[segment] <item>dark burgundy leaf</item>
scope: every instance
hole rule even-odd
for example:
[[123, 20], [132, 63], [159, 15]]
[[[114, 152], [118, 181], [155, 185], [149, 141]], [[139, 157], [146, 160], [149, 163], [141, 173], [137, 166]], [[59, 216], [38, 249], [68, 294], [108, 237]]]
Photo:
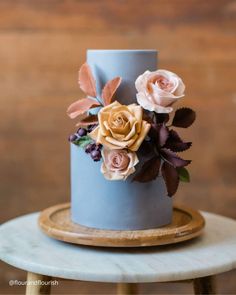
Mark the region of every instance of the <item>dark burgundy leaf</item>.
[[179, 108], [175, 113], [173, 120], [172, 125], [177, 127], [186, 128], [190, 126], [195, 121], [196, 115], [196, 114], [192, 109], [188, 108]]
[[167, 139], [169, 135], [169, 131], [165, 125], [161, 125], [159, 131], [158, 137], [157, 140], [158, 140], [157, 142], [159, 146], [163, 146], [166, 142]]
[[163, 123], [167, 123], [169, 120], [169, 114], [167, 113], [155, 113], [155, 119], [157, 124]]
[[191, 142], [177, 142], [170, 144], [169, 144], [165, 146], [171, 150], [171, 151], [176, 152], [182, 152], [190, 148], [192, 144]]
[[157, 146], [161, 147], [165, 145], [166, 142], [169, 135], [169, 132], [167, 127], [163, 124], [152, 124], [151, 127], [150, 133], [150, 137], [154, 139], [157, 145]]
[[165, 147], [165, 148], [169, 149], [174, 152], [181, 152], [186, 150], [190, 148], [192, 144], [191, 142], [183, 142], [183, 141], [179, 136], [176, 131], [172, 130], [169, 131], [169, 136], [166, 142]]
[[175, 153], [168, 149], [164, 148], [162, 148], [160, 152], [161, 155], [165, 161], [169, 163], [175, 167], [182, 167], [186, 166], [191, 163], [191, 160], [185, 160], [181, 158]]
[[182, 141], [178, 134], [175, 130], [174, 131], [173, 129], [169, 131], [169, 136], [168, 140], [171, 139], [173, 141], [181, 141], [182, 143]]
[[145, 110], [143, 112], [143, 120], [144, 120], [151, 124], [152, 122], [153, 124], [153, 113], [149, 112]]
[[154, 153], [154, 147], [152, 143], [152, 142], [144, 140], [141, 145], [138, 152], [143, 156], [147, 156], [151, 154], [152, 153]]
[[164, 162], [161, 169], [162, 171], [162, 175], [166, 184], [168, 195], [170, 197], [172, 197], [176, 192], [178, 188], [179, 182], [179, 176], [177, 170], [173, 166], [166, 162]]
[[175, 142], [177, 143], [173, 143], [171, 146], [167, 147], [174, 152], [182, 152], [190, 148], [192, 144], [192, 142]]
[[157, 136], [156, 125], [157, 124], [151, 124], [151, 127], [149, 131], [148, 136], [154, 141], [156, 141]]
[[141, 170], [137, 173], [133, 179], [135, 181], [142, 182], [142, 183], [151, 181], [157, 178], [158, 174], [159, 174], [160, 164], [161, 163], [160, 158], [159, 158], [156, 156], [154, 156], [146, 162], [144, 164], [141, 168]]

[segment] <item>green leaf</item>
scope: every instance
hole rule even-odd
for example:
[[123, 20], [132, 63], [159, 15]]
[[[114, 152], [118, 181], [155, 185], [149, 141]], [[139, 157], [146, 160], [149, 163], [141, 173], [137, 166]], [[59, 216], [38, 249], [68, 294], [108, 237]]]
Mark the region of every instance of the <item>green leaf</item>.
[[88, 136], [84, 136], [82, 137], [73, 143], [76, 144], [76, 145], [81, 147], [84, 148], [89, 144], [93, 142], [93, 140]]
[[177, 169], [177, 173], [178, 171], [180, 181], [185, 182], [190, 182], [190, 176], [188, 170], [184, 167], [178, 167]]

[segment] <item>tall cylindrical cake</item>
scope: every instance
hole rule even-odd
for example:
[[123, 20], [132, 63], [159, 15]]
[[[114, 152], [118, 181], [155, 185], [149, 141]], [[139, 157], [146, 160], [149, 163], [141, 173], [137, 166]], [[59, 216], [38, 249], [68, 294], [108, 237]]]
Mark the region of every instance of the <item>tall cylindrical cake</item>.
[[[100, 171], [101, 163], [91, 161], [90, 157], [78, 146], [71, 144], [71, 202], [72, 218], [73, 222], [89, 227], [100, 229], [117, 230], [133, 230], [157, 228], [170, 223], [172, 216], [172, 200], [167, 195], [166, 189], [162, 176], [153, 181], [146, 183], [134, 182], [129, 178], [125, 181], [121, 180], [115, 181], [106, 180]], [[136, 96], [135, 81], [138, 76], [147, 70], [153, 71], [157, 69], [157, 50], [88, 50], [87, 55], [87, 62], [90, 66], [97, 83], [97, 92], [100, 93], [102, 88], [108, 80], [118, 76], [122, 77], [122, 82], [116, 93], [114, 100], [116, 100], [123, 104], [137, 103]]]

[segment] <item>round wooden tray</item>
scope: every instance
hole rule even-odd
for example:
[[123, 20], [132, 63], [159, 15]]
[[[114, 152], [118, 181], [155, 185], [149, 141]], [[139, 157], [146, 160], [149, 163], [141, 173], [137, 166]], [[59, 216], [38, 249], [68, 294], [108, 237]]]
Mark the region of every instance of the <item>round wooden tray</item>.
[[39, 225], [45, 234], [53, 238], [70, 243], [94, 246], [111, 247], [130, 247], [153, 246], [177, 243], [179, 242], [188, 240], [200, 235], [205, 224], [204, 219], [200, 213], [192, 209], [188, 209], [183, 207], [174, 207], [173, 220], [171, 224], [160, 228], [144, 230], [126, 231], [106, 230], [102, 230], [86, 227], [72, 222], [70, 216], [70, 203], [64, 203], [66, 204], [61, 204], [48, 208], [41, 212], [39, 219]]

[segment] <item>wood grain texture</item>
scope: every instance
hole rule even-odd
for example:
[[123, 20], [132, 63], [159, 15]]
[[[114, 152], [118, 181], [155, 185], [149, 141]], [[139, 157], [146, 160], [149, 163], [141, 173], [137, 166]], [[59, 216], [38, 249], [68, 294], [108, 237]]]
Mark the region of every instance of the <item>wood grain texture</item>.
[[198, 211], [183, 207], [174, 207], [172, 223], [162, 227], [154, 229], [129, 231], [105, 230], [96, 229], [76, 224], [71, 221], [70, 203], [66, 203], [50, 207], [42, 211], [39, 218], [39, 225], [43, 232], [49, 236], [56, 239], [71, 243], [94, 246], [109, 247], [134, 247], [153, 246], [171, 244], [177, 243], [195, 238], [201, 234], [205, 223], [203, 216]]
[[[191, 183], [181, 185], [175, 198], [178, 202], [197, 209], [206, 210], [236, 218], [236, 181], [235, 133], [236, 119], [235, 113], [236, 105], [235, 77], [236, 71], [236, 6], [234, 0], [216, 0], [212, 1], [198, 0], [152, 0], [148, 1], [138, 0], [120, 1], [98, 0], [0, 0], [0, 114], [0, 152], [1, 156], [0, 175], [0, 194], [1, 222], [22, 214], [42, 209], [57, 203], [69, 201], [69, 147], [66, 141], [67, 136], [75, 129], [74, 122], [70, 121], [65, 114], [67, 106], [82, 95], [77, 84], [77, 71], [85, 59], [86, 48], [128, 49], [137, 48], [154, 48], [159, 50], [159, 67], [173, 70], [182, 77], [187, 87], [186, 94], [183, 104], [195, 108], [197, 112], [197, 120], [195, 126], [181, 133], [185, 139], [194, 141], [193, 148], [186, 153], [186, 158], [194, 159], [190, 167]], [[228, 283], [228, 276], [222, 276], [220, 294], [235, 293], [235, 284], [233, 279]], [[18, 272], [9, 270], [4, 274], [4, 265], [1, 276], [5, 282], [12, 277], [17, 277]], [[149, 287], [148, 292], [155, 292], [156, 287]], [[164, 289], [171, 294], [171, 287]], [[81, 292], [86, 293], [85, 288]]]

